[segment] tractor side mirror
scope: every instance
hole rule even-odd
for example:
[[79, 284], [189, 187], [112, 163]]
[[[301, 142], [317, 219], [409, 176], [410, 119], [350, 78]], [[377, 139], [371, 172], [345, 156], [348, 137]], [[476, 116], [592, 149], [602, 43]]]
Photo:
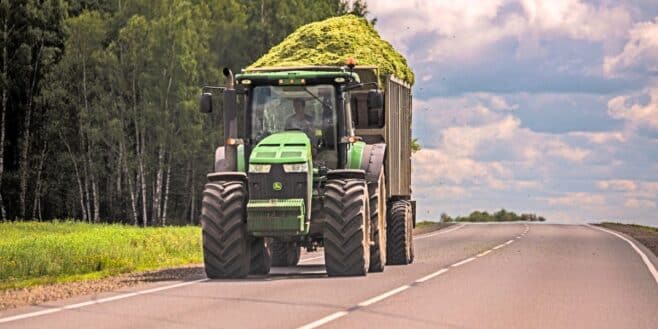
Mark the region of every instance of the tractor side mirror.
[[373, 89], [368, 91], [367, 102], [368, 109], [383, 108], [384, 103], [383, 99], [383, 95], [381, 91], [377, 89]]
[[203, 113], [211, 113], [213, 109], [212, 106], [212, 94], [206, 92], [201, 95], [200, 102], [200, 112]]

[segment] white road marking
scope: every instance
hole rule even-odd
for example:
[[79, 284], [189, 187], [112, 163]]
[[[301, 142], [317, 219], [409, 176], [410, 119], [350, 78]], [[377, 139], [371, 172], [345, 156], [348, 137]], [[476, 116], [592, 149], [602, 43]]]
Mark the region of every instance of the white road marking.
[[451, 265], [451, 267], [458, 267], [465, 264], [470, 262], [476, 259], [475, 257], [471, 257], [467, 259], [466, 259]]
[[148, 294], [181, 287], [190, 285], [209, 280], [210, 279], [201, 279], [197, 280], [185, 282], [139, 291], [123, 294], [95, 300], [53, 308], [45, 310], [27, 313], [0, 319], [0, 323], [6, 323], [15, 321], [63, 311], [64, 310], [68, 310], [75, 309], [91, 305], [101, 304], [117, 300], [133, 297], [135, 296]]
[[414, 281], [417, 283], [421, 283], [429, 280], [433, 278], [449, 271], [447, 268], [444, 268], [436, 272], [430, 274]]
[[505, 246], [507, 244], [502, 244], [498, 245], [492, 248], [492, 250], [496, 250], [501, 248]]
[[297, 329], [310, 329], [317, 328], [325, 324], [347, 315], [349, 313], [346, 311], [340, 311], [332, 314], [323, 318], [313, 322], [300, 327]]
[[421, 235], [414, 237], [415, 240], [418, 240], [437, 235], [442, 234], [449, 233], [460, 229], [466, 226], [466, 224], [461, 224], [456, 227], [449, 229], [443, 230], [439, 230], [436, 232], [429, 233]]
[[361, 307], [365, 307], [371, 305], [403, 291], [410, 288], [410, 286], [408, 285], [404, 285], [394, 289], [382, 294], [369, 299], [358, 304], [357, 305]]
[[616, 232], [606, 229], [588, 224], [586, 225], [593, 229], [599, 230], [613, 235], [623, 240], [629, 244], [637, 254], [639, 254], [641, 258], [658, 285], [658, 272], [652, 263], [643, 251], [636, 246], [633, 242], [622, 235]]
[[504, 244], [507, 245], [508, 245], [514, 242], [514, 240], [509, 240]]
[[482, 257], [492, 252], [493, 250], [494, 249], [491, 249], [487, 250], [477, 255], [476, 257]]

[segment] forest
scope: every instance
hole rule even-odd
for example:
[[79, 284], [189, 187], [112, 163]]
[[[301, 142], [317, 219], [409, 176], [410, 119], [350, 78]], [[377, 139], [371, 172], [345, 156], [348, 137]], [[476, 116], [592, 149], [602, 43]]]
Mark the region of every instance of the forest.
[[221, 115], [203, 115], [197, 111], [201, 85], [223, 84], [222, 67], [228, 67], [237, 71], [253, 62], [300, 25], [348, 13], [365, 17], [367, 10], [366, 1], [318, 0], [0, 0], [1, 77], [2, 101], [0, 119], [0, 214], [2, 221], [25, 220], [75, 219], [87, 222], [125, 223], [143, 226], [197, 224], [205, 176], [212, 168], [214, 150], [221, 142]]

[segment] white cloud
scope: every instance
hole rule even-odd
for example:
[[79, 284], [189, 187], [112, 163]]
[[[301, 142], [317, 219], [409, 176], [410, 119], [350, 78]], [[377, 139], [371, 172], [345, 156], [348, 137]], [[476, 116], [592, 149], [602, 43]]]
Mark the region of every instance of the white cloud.
[[625, 73], [631, 73], [643, 75], [647, 73], [658, 74], [658, 17], [652, 22], [641, 22], [636, 24], [629, 32], [629, 39], [624, 47], [622, 52], [613, 56], [606, 56], [603, 64], [604, 72], [610, 75], [617, 75]]
[[656, 202], [654, 201], [648, 200], [644, 200], [632, 198], [625, 200], [624, 206], [628, 208], [656, 208]]
[[616, 131], [600, 132], [579, 132], [569, 132], [568, 134], [569, 136], [580, 137], [584, 138], [591, 143], [598, 144], [606, 144], [614, 142], [623, 143], [627, 141], [628, 137], [625, 133]]
[[644, 92], [644, 96], [648, 96], [650, 101], [646, 104], [643, 104], [637, 100], [637, 97], [627, 96], [618, 96], [611, 99], [608, 103], [608, 113], [611, 117], [624, 120], [633, 127], [646, 127], [658, 130], [658, 88], [650, 88]]
[[638, 187], [634, 181], [630, 180], [616, 179], [618, 180], [606, 180], [597, 182], [598, 188], [602, 190], [623, 191], [636, 191]]
[[583, 192], [570, 192], [572, 193], [567, 193], [561, 196], [555, 197], [546, 198], [546, 199], [550, 205], [554, 205], [574, 207], [584, 207], [601, 206], [605, 204], [606, 200], [605, 196], [600, 194], [596, 194]]
[[[384, 37], [406, 53], [410, 53], [409, 42], [416, 36], [421, 35], [432, 40], [420, 61], [443, 62], [455, 59], [466, 59], [481, 56], [487, 48], [507, 38], [517, 39], [523, 54], [536, 54], [540, 45], [537, 37], [552, 35], [581, 40], [606, 42], [612, 39], [622, 38], [632, 19], [627, 9], [621, 6], [597, 5], [578, 0], [554, 0], [550, 1], [530, 0], [491, 0], [474, 3], [469, 1], [434, 0], [399, 1], [395, 0], [376, 0], [368, 2], [370, 11], [384, 23], [377, 27]], [[414, 55], [418, 53], [418, 49], [413, 49]]]

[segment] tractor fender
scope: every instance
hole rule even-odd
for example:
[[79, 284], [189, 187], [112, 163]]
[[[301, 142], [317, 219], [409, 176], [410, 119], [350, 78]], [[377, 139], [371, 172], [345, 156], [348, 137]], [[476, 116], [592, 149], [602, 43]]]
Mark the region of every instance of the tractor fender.
[[369, 184], [378, 182], [380, 172], [384, 165], [385, 156], [386, 148], [386, 144], [382, 143], [376, 144], [370, 144], [366, 145], [363, 154], [361, 164], [361, 169], [365, 171], [366, 181]]

